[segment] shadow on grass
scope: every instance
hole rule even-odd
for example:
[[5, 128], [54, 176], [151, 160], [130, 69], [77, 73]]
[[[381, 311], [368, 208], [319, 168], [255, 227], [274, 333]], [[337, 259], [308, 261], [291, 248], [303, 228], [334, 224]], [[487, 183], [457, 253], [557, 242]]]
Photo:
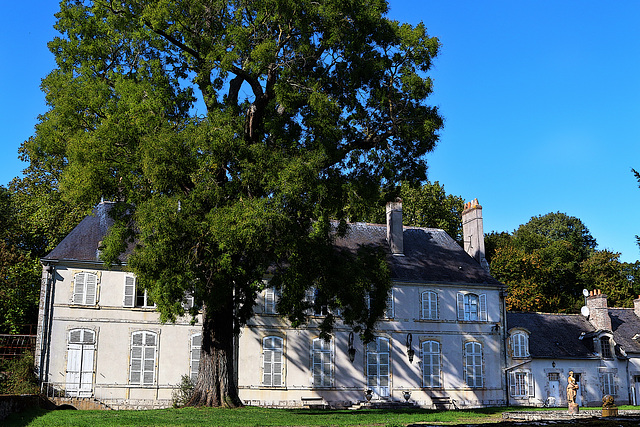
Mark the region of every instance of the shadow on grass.
[[33, 422], [36, 419], [52, 411], [51, 410], [40, 408], [31, 408], [23, 411], [12, 414], [0, 422], [3, 427], [21, 427], [26, 426]]

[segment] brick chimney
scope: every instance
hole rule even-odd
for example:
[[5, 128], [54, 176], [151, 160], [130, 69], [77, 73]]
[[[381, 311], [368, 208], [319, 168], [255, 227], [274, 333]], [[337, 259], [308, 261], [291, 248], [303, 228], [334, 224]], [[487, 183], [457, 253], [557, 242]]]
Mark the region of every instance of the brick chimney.
[[464, 249], [469, 255], [478, 261], [485, 270], [489, 272], [489, 265], [485, 258], [485, 251], [483, 225], [482, 208], [477, 199], [465, 204], [462, 214]]
[[388, 202], [386, 206], [387, 239], [392, 254], [400, 256], [404, 255], [403, 240], [402, 208], [402, 200], [398, 198], [394, 201]]
[[607, 295], [602, 294], [600, 290], [595, 290], [590, 292], [590, 294], [586, 299], [587, 306], [589, 309], [589, 320], [596, 330], [612, 330], [611, 320], [608, 312], [607, 299]]
[[639, 294], [638, 298], [633, 301], [634, 305], [634, 312], [636, 316], [640, 317], [640, 296]]

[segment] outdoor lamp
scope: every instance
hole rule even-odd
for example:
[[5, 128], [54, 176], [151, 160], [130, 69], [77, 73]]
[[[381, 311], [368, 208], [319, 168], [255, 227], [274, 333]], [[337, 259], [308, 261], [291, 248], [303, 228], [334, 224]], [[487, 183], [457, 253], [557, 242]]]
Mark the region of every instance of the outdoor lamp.
[[415, 352], [411, 347], [412, 343], [412, 335], [410, 332], [408, 335], [407, 333], [406, 345], [408, 358], [410, 363], [412, 363], [414, 358]]
[[354, 333], [350, 331], [348, 341], [348, 353], [349, 361], [353, 363], [356, 354], [356, 350], [353, 345], [354, 339]]

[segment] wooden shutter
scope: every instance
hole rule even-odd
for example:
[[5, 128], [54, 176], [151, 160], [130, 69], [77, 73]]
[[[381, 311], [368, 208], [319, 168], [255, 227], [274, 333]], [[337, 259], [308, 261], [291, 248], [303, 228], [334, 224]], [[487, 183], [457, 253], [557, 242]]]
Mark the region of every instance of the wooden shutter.
[[528, 372], [527, 375], [528, 395], [530, 396], [534, 396], [535, 389], [534, 386], [534, 381], [533, 376], [531, 372]]
[[464, 320], [465, 318], [464, 303], [464, 294], [458, 291], [457, 296], [457, 312], [458, 320]]
[[85, 304], [90, 305], [95, 305], [97, 300], [97, 275], [90, 273], [85, 273], [86, 279], [85, 283], [86, 287], [86, 293]]
[[516, 376], [515, 372], [511, 371], [513, 372], [509, 372], [509, 393], [512, 397], [516, 395]]
[[131, 276], [126, 276], [125, 279], [124, 297], [123, 306], [126, 307], [134, 307], [135, 299], [135, 277]]
[[479, 297], [479, 314], [478, 319], [481, 321], [487, 321], [487, 311], [486, 294], [481, 294]]
[[84, 304], [85, 286], [85, 273], [76, 273], [74, 280], [74, 284], [73, 303], [76, 304]]

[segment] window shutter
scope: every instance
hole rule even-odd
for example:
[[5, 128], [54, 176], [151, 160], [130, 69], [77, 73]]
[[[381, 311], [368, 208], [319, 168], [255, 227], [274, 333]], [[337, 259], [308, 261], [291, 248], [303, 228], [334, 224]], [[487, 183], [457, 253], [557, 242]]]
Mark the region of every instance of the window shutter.
[[509, 372], [509, 388], [510, 392], [508, 393], [512, 396], [515, 396], [516, 394], [516, 377], [515, 372]]
[[89, 273], [85, 273], [85, 277], [86, 295], [85, 303], [88, 305], [95, 305], [97, 297], [97, 275]]
[[529, 396], [533, 397], [535, 392], [533, 376], [531, 372], [528, 372], [527, 374], [528, 394]]
[[464, 320], [464, 294], [459, 292], [458, 294], [457, 292], [457, 312], [458, 320]]
[[135, 300], [135, 277], [131, 276], [126, 276], [125, 279], [124, 297], [123, 306], [126, 307], [133, 307]]
[[85, 286], [85, 273], [78, 273], [75, 276], [74, 285], [73, 304], [84, 304]]
[[481, 294], [479, 298], [479, 305], [480, 303], [479, 312], [479, 320], [482, 321], [487, 321], [487, 309], [486, 298], [486, 294]]
[[201, 350], [202, 340], [202, 334], [197, 334], [192, 336], [191, 343], [191, 351], [190, 370], [190, 374], [191, 380], [195, 383], [198, 375]]
[[70, 331], [69, 338], [69, 343], [72, 344], [78, 344], [82, 343], [82, 330], [79, 329]]
[[394, 316], [394, 305], [393, 288], [389, 293], [387, 297], [385, 315], [386, 318], [393, 318]]

